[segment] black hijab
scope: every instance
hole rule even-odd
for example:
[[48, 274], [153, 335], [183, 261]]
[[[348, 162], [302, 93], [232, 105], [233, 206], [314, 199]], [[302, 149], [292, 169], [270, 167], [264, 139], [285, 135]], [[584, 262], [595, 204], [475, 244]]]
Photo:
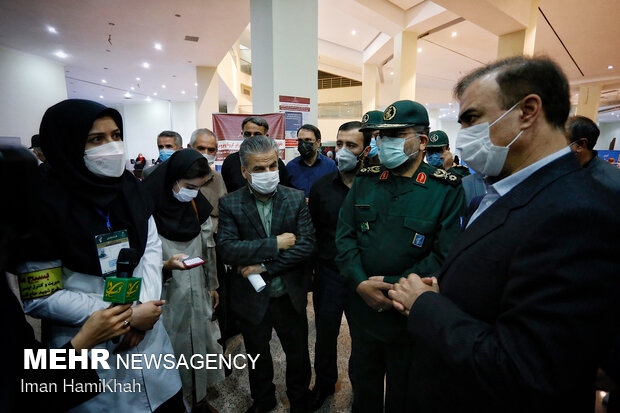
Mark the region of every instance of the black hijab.
[[173, 187], [177, 181], [183, 177], [191, 166], [197, 161], [205, 158], [197, 150], [187, 148], [176, 152], [165, 162], [159, 165], [148, 177], [145, 181], [146, 188], [151, 196], [155, 206], [153, 214], [156, 222], [159, 234], [170, 240], [183, 242], [191, 240], [200, 234], [201, 226], [208, 218], [213, 208], [200, 191], [194, 200], [195, 210], [191, 202], [180, 202], [172, 194]]
[[110, 231], [127, 230], [130, 246], [137, 249], [141, 258], [146, 246], [148, 230], [148, 220], [152, 209], [150, 199], [138, 179], [127, 170], [119, 178], [98, 177], [87, 169], [83, 160], [87, 136], [95, 120], [107, 116], [112, 117], [122, 134], [123, 128], [121, 115], [118, 111], [88, 100], [69, 99], [61, 102], [49, 108], [44, 114], [40, 128], [41, 145], [51, 169], [41, 179], [41, 189], [43, 220], [39, 225], [41, 233], [41, 257], [60, 258], [65, 266], [71, 270], [101, 276], [101, 271], [94, 236], [109, 233], [106, 222], [108, 216], [112, 227]]

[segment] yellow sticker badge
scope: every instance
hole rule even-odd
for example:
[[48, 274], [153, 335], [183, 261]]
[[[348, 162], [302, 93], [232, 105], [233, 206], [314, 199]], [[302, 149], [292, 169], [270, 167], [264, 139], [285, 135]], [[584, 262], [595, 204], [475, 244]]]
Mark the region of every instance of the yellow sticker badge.
[[54, 292], [62, 289], [62, 274], [61, 267], [56, 267], [54, 268], [46, 269], [18, 275], [21, 300], [26, 300], [45, 297], [50, 295]]

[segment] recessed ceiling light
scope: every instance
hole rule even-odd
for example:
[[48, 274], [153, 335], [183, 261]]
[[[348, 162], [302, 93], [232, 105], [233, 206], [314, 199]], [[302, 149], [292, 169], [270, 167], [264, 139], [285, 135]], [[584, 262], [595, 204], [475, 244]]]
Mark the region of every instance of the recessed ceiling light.
[[139, 81], [142, 79], [140, 77], [136, 77], [136, 80]]
[[615, 67], [613, 65], [609, 65], [607, 68], [611, 70], [612, 69]]
[[153, 95], [156, 96], [159, 94], [156, 92], [154, 92]]
[[164, 89], [166, 88], [166, 85], [164, 84], [163, 83], [161, 87]]
[[101, 82], [105, 84], [106, 83], [107, 83], [106, 79], [102, 79]]
[[183, 90], [182, 92], [181, 90], [181, 94], [183, 94], [183, 95], [187, 93]]
[[351, 33], [352, 35], [356, 35], [356, 30], [352, 30]]
[[54, 53], [55, 55], [56, 56], [63, 59], [68, 57], [68, 55], [64, 52], [61, 50], [58, 51]]
[[198, 86], [198, 83], [194, 83], [194, 86]]
[[451, 33], [451, 37], [456, 37], [457, 36], [457, 32], [455, 31]]
[[99, 97], [100, 99], [104, 99], [104, 96], [103, 95], [99, 95]]
[[132, 95], [128, 92], [127, 91], [124, 95], [124, 97], [129, 98], [131, 98]]
[[150, 68], [150, 64], [148, 62], [144, 62], [143, 61], [142, 66], [147, 69]]
[[390, 71], [390, 75], [394, 75], [394, 74], [393, 70], [391, 73]]
[[158, 50], [162, 50], [162, 45], [159, 43], [155, 43], [154, 46], [155, 49]]
[[47, 30], [51, 33], [57, 34], [57, 30], [53, 27], [51, 26], [47, 26]]
[[130, 87], [130, 90], [134, 91], [136, 89], [133, 87], [134, 86]]
[[148, 102], [150, 102], [152, 100], [148, 95], [145, 100]]
[[417, 51], [419, 53], [423, 52], [422, 51], [422, 48], [418, 48]]

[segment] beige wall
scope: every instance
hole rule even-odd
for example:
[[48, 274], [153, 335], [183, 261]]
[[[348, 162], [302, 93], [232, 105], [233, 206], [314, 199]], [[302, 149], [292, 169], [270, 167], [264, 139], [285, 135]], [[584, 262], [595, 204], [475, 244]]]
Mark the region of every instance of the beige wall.
[[340, 118], [336, 119], [324, 118], [319, 118], [318, 123], [318, 127], [321, 132], [322, 140], [322, 145], [328, 145], [330, 146], [335, 145], [338, 128], [344, 123], [351, 121], [358, 121], [361, 119], [348, 119]]

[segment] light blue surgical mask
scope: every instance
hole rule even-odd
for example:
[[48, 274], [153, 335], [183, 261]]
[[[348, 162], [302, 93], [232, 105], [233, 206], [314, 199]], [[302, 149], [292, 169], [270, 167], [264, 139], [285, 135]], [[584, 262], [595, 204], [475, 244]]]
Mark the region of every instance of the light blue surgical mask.
[[370, 143], [371, 150], [370, 151], [368, 155], [370, 157], [376, 156], [378, 154], [379, 150], [376, 143], [376, 138], [374, 137], [372, 137]]
[[161, 159], [163, 163], [164, 162], [173, 154], [174, 154], [175, 150], [171, 149], [163, 149], [159, 151], [159, 159]]
[[426, 157], [428, 164], [436, 168], [442, 168], [443, 166], [443, 159], [441, 159], [442, 154], [439, 152], [435, 152], [433, 153], [428, 153], [427, 152]]
[[379, 148], [379, 158], [381, 163], [388, 169], [393, 169], [403, 164], [408, 160], [417, 156], [419, 152], [419, 149], [410, 155], [407, 155], [404, 150], [404, 146], [407, 140], [417, 138], [417, 135], [409, 139], [388, 137], [381, 137]]

